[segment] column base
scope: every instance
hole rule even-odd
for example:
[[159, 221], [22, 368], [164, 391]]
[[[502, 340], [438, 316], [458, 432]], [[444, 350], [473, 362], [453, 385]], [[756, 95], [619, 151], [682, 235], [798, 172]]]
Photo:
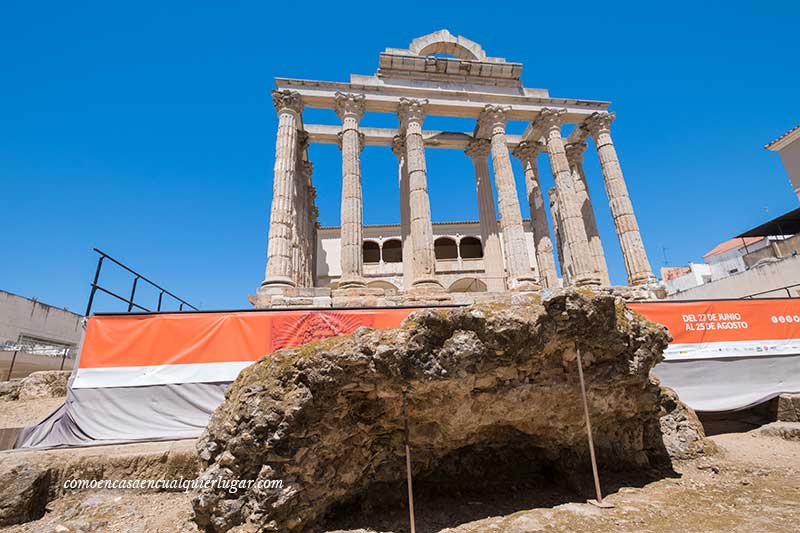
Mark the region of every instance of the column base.
[[279, 276], [267, 278], [263, 281], [259, 290], [267, 290], [271, 288], [280, 289], [288, 288], [292, 288], [296, 286], [295, 282], [292, 278]]
[[338, 284], [338, 289], [355, 289], [366, 288], [367, 285], [365, 280], [361, 278], [349, 278], [351, 279], [340, 280]]
[[576, 275], [575, 278], [570, 280], [571, 281], [570, 285], [577, 287], [582, 287], [586, 286], [591, 287], [601, 287], [601, 280], [597, 275], [593, 273], [588, 273], [590, 274]]
[[537, 291], [542, 289], [541, 284], [534, 278], [519, 278], [510, 280], [509, 288], [511, 291], [516, 292]]
[[644, 272], [642, 273], [638, 273], [630, 277], [629, 278], [629, 286], [637, 286], [653, 284], [657, 282], [657, 278], [655, 276], [652, 272]]

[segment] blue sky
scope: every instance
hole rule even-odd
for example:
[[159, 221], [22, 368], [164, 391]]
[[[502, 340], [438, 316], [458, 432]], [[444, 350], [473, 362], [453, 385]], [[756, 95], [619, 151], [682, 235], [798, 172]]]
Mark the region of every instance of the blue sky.
[[[549, 3], [348, 2], [304, 3], [230, 2], [5, 2], [0, 7], [0, 190], [0, 288], [78, 311], [84, 309], [95, 261], [92, 246], [108, 251], [201, 308], [243, 308], [263, 277], [276, 122], [269, 93], [275, 76], [347, 81], [350, 73], [372, 74], [385, 47], [405, 48], [414, 37], [443, 28], [481, 43], [488, 54], [523, 63], [525, 86], [546, 88], [556, 97], [610, 100], [618, 117], [612, 130], [651, 262], [657, 270], [666, 256], [672, 266], [698, 259], [718, 242], [798, 205], [778, 156], [762, 146], [800, 122], [797, 30], [799, 2], [589, 2]], [[427, 150], [433, 220], [475, 219], [477, 210], [471, 163], [461, 152]], [[399, 221], [395, 158], [388, 149], [368, 148], [362, 156], [365, 223]], [[336, 146], [312, 146], [310, 155], [314, 163], [322, 225], [339, 224], [340, 156]], [[625, 272], [606, 204], [597, 158], [590, 144], [586, 166], [613, 281], [624, 282]], [[429, 118], [425, 127], [471, 131], [469, 121]], [[307, 110], [306, 121], [338, 123], [331, 111]], [[366, 116], [363, 125], [394, 125], [393, 116]], [[111, 275], [105, 281], [123, 291], [123, 278]], [[100, 300], [100, 310], [118, 309], [110, 300]], [[542, 159], [546, 187], [552, 180]], [[519, 189], [523, 188], [520, 167], [516, 166]]]

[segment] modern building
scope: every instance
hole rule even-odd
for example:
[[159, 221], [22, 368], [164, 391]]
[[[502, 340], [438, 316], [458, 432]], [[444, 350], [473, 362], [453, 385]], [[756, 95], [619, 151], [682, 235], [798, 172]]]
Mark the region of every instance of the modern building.
[[799, 200], [800, 198], [800, 124], [765, 146], [767, 150], [778, 152], [788, 175], [793, 188]]
[[708, 299], [758, 297], [800, 297], [800, 258], [798, 254], [800, 247], [800, 209], [796, 209], [721, 243], [704, 255], [702, 264], [690, 263], [688, 267], [662, 268], [662, 280], [669, 299]]
[[81, 316], [68, 310], [45, 304], [39, 301], [0, 290], [0, 350], [12, 351], [18, 348], [27, 352], [54, 351], [60, 354], [64, 348], [76, 349], [82, 336]]

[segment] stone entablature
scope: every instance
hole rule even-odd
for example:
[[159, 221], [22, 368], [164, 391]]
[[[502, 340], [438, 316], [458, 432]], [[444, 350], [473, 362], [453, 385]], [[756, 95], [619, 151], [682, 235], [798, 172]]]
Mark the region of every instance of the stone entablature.
[[[349, 83], [277, 78], [273, 96], [279, 119], [266, 277], [254, 300], [265, 305], [277, 305], [274, 297], [296, 292], [287, 289], [336, 284], [333, 300], [359, 302], [391, 290], [408, 294], [412, 301], [442, 302], [457, 276], [472, 272], [489, 292], [530, 291], [558, 284], [553, 249], [559, 250], [561, 278], [575, 286], [609, 285], [605, 254], [594, 216], [597, 203], [592, 203], [582, 162], [587, 139], [592, 138], [599, 157], [610, 208], [631, 285], [647, 285], [654, 281], [610, 131], [614, 115], [608, 112], [609, 102], [550, 97], [547, 90], [522, 87], [522, 65], [487, 55], [479, 44], [443, 30], [415, 39], [407, 49], [388, 49], [381, 54], [378, 72], [373, 76], [352, 75]], [[436, 258], [437, 232], [432, 222], [425, 154], [427, 148], [456, 149], [473, 160], [480, 219], [470, 236], [480, 240], [484, 255], [480, 261]], [[375, 249], [363, 244], [372, 230], [363, 226], [360, 154], [365, 147], [390, 147], [397, 157], [401, 223], [391, 237], [400, 240], [401, 263], [364, 261]], [[342, 202], [336, 254], [331, 252], [329, 237], [322, 238], [316, 219], [308, 144], [337, 143], [342, 153]], [[424, 118], [433, 115], [476, 119], [473, 132], [425, 131]], [[524, 225], [511, 160], [512, 153], [523, 165], [532, 221]], [[541, 152], [548, 156], [555, 181], [549, 203], [544, 199], [535, 156]], [[334, 108], [341, 122], [337, 125], [303, 123], [303, 108]], [[396, 113], [398, 128], [360, 128], [362, 115], [374, 112]], [[508, 135], [505, 125], [514, 120], [528, 123], [523, 135]], [[550, 207], [555, 236], [551, 238], [546, 211]], [[561, 136], [566, 124], [576, 125], [568, 137]], [[337, 269], [319, 254], [336, 257]], [[497, 198], [496, 210], [491, 186], [492, 175]], [[450, 54], [452, 59], [432, 54]]]

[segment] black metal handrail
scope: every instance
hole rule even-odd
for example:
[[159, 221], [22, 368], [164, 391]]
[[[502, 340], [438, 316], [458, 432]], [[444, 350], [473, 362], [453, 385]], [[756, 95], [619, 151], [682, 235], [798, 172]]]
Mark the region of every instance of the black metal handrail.
[[[98, 290], [128, 304], [128, 312], [131, 312], [135, 308], [145, 312], [152, 312], [152, 310], [134, 302], [139, 279], [159, 290], [159, 296], [157, 306], [157, 312], [161, 311], [163, 300], [165, 294], [179, 302], [179, 310], [183, 312], [184, 306], [188, 307], [196, 311], [200, 310], [146, 277], [97, 248], [92, 249], [100, 255], [94, 278], [91, 284], [91, 290], [87, 305], [85, 316], [89, 316], [94, 302], [95, 295]], [[103, 263], [105, 258], [134, 275], [133, 281], [129, 298], [126, 298], [107, 289], [99, 285], [99, 279]]]
[[778, 291], [785, 290], [788, 298], [796, 298], [796, 296], [792, 296], [790, 289], [796, 287], [800, 287], [800, 283], [789, 285], [759, 292], [744, 296], [740, 299], [751, 299], [756, 296], [767, 294]]

